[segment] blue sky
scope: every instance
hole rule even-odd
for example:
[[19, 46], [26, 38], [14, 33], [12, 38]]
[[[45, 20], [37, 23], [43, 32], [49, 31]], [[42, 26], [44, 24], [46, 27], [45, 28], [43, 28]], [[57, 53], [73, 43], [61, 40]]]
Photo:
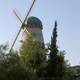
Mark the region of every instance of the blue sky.
[[[45, 43], [50, 42], [50, 39], [53, 27], [54, 27], [54, 21], [57, 20], [58, 24], [58, 41], [57, 43], [60, 50], [65, 50], [66, 52], [66, 59], [68, 59], [72, 66], [73, 65], [79, 65], [80, 63], [80, 57], [79, 59], [80, 55], [80, 0], [37, 0], [34, 7], [33, 8], [30, 14], [30, 16], [35, 16], [42, 20], [43, 26], [43, 31], [44, 39]], [[17, 13], [18, 13], [22, 20], [23, 20], [26, 15], [27, 12], [29, 7], [30, 7], [30, 3], [31, 5], [32, 0], [0, 0], [0, 44], [8, 42], [9, 42], [11, 46], [11, 44], [20, 26], [20, 23], [13, 13], [13, 9], [17, 8], [16, 9]], [[19, 38], [16, 44], [14, 44], [19, 46], [19, 40], [21, 36], [19, 36]]]

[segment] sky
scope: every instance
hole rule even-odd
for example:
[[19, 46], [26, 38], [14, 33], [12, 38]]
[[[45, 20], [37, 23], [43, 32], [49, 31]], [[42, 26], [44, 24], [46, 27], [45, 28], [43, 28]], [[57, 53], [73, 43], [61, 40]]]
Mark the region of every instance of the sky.
[[[64, 49], [66, 53], [65, 56], [65, 58], [70, 62], [72, 66], [75, 65], [80, 65], [80, 57], [79, 59], [80, 55], [80, 0], [36, 0], [36, 2], [29, 16], [33, 16], [37, 17], [42, 21], [43, 27], [43, 34], [45, 43], [46, 43], [50, 42], [52, 31], [54, 27], [54, 21], [57, 20], [58, 26], [58, 37], [57, 44], [59, 49], [63, 51]], [[4, 44], [8, 42], [11, 45], [16, 35], [18, 30], [19, 30], [21, 24], [19, 20], [16, 17], [13, 12], [13, 10], [16, 10], [17, 14], [19, 15], [22, 20], [24, 20], [25, 17], [30, 6], [32, 2], [32, 0], [0, 0], [0, 44]], [[15, 45], [15, 47], [20, 45], [19, 42], [19, 41], [21, 38], [21, 33]]]

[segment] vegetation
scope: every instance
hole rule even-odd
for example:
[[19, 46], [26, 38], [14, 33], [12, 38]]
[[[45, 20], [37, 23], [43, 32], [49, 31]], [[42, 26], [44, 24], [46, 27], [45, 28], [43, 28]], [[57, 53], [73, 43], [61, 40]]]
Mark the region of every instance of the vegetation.
[[49, 47], [48, 46], [49, 52], [49, 57], [47, 65], [47, 76], [51, 78], [54, 78], [56, 80], [62, 80], [63, 77], [65, 72], [66, 66], [65, 67], [64, 53], [58, 50], [57, 43], [57, 21], [55, 21], [55, 25], [53, 31], [51, 39], [51, 43]]
[[6, 52], [7, 46], [5, 46], [1, 45], [0, 48], [0, 57], [1, 55], [0, 60], [0, 80], [19, 80], [17, 79], [21, 80], [25, 79], [24, 80], [29, 77], [26, 75], [28, 74], [25, 70], [21, 64], [19, 54], [18, 56], [17, 52], [12, 52], [9, 54], [3, 52]]
[[24, 42], [23, 40], [22, 43], [20, 50], [20, 54], [21, 60], [23, 64], [26, 68], [28, 72], [29, 72], [35, 76], [39, 77], [40, 76], [41, 76], [43, 71], [42, 70], [42, 69], [45, 65], [44, 66], [46, 57], [44, 51], [44, 43], [37, 42], [36, 43], [33, 39], [34, 36], [28, 35], [28, 39], [27, 37]]
[[[7, 53], [8, 48], [7, 45], [0, 45], [0, 80], [38, 80], [40, 78], [45, 78], [43, 79], [50, 78], [48, 79], [54, 78], [54, 80], [70, 80], [74, 79], [73, 74], [74, 76], [74, 72], [70, 71], [67, 66], [67, 64], [64, 58], [65, 58], [64, 53], [64, 51], [59, 51], [57, 45], [57, 21], [55, 21], [54, 29], [53, 30], [50, 44], [47, 49], [45, 49], [45, 47], [44, 43], [42, 43], [34, 41], [33, 37], [35, 37], [30, 35], [26, 37], [24, 41], [21, 41], [21, 45], [19, 51], [20, 52], [12, 50], [12, 52], [11, 53]], [[46, 51], [44, 50], [48, 50]], [[48, 52], [48, 56], [47, 54]]]

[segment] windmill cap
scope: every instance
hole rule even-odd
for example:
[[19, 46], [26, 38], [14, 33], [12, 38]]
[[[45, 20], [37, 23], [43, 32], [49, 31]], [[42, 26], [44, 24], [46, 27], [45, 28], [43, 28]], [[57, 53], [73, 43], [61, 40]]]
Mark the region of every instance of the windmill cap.
[[42, 24], [42, 23], [39, 18], [31, 16], [31, 17], [28, 18], [27, 23], [27, 27], [34, 28], [38, 28], [43, 29]]

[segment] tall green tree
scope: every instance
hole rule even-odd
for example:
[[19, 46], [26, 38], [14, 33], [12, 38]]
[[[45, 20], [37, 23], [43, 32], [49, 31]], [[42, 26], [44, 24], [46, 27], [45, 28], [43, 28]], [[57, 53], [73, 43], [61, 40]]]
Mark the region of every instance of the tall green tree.
[[53, 77], [56, 76], [57, 71], [56, 73], [57, 69], [56, 71], [57, 65], [57, 55], [58, 51], [57, 46], [57, 22], [55, 20], [55, 23], [52, 35], [51, 39], [51, 43], [49, 47], [50, 52], [49, 55], [48, 68], [48, 75], [49, 77]]
[[53, 30], [51, 39], [51, 43], [49, 47], [50, 53], [49, 52], [49, 57], [47, 69], [47, 73], [48, 77], [53, 78], [55, 78], [55, 80], [57, 79], [62, 80], [62, 77], [64, 73], [64, 66], [65, 68], [64, 63], [64, 56], [60, 55], [59, 52], [61, 51], [58, 50], [57, 43], [57, 21], [55, 21], [54, 29]]
[[44, 43], [34, 41], [33, 37], [35, 36], [28, 34], [30, 35], [26, 34], [27, 39], [26, 37], [25, 40], [21, 42], [21, 46], [20, 51], [21, 60], [26, 68], [31, 74], [39, 77], [39, 76], [43, 75], [42, 71], [43, 72], [42, 70], [44, 66], [45, 60], [44, 47]]
[[51, 39], [50, 52], [50, 59], [52, 60], [53, 59], [53, 55], [57, 55], [58, 51], [57, 44], [57, 21], [55, 21], [54, 29], [53, 30]]

